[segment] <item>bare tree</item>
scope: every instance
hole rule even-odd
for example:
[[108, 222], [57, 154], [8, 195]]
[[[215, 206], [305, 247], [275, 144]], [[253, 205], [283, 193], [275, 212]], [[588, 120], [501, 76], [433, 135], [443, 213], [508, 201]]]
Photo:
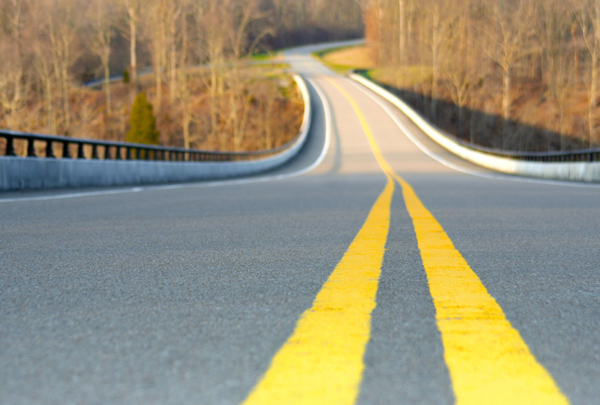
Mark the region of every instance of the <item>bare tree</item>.
[[399, 46], [399, 59], [401, 67], [407, 65], [407, 4], [407, 0], [398, 0], [398, 16]]
[[104, 88], [106, 95], [106, 106], [108, 115], [112, 114], [110, 79], [110, 59], [112, 51], [112, 41], [114, 34], [114, 28], [110, 16], [114, 6], [110, 0], [96, 0], [90, 9], [93, 14], [91, 18], [91, 49], [100, 59], [104, 76]]
[[152, 45], [152, 50], [153, 66], [155, 82], [155, 88], [156, 98], [154, 107], [156, 111], [160, 111], [162, 107], [162, 94], [163, 78], [167, 57], [167, 30], [165, 18], [168, 0], [155, 0], [151, 3], [149, 23], [150, 27], [146, 30], [149, 31]]
[[442, 46], [447, 37], [448, 31], [453, 21], [453, 17], [448, 12], [448, 8], [454, 6], [445, 0], [433, 1], [433, 9], [431, 15], [431, 35], [430, 44], [431, 56], [432, 78], [431, 96], [432, 100], [431, 109], [432, 120], [436, 120], [438, 115], [438, 84], [441, 78], [441, 73], [440, 69], [443, 59], [446, 55], [443, 52], [448, 48]]
[[[173, 1], [169, 1], [165, 9], [166, 43], [167, 43], [168, 55], [167, 75], [169, 80], [169, 85], [171, 101], [175, 100], [177, 97], [177, 87], [179, 58], [178, 57], [178, 48], [181, 46], [180, 41], [183, 35], [188, 35], [187, 32], [183, 34], [182, 23], [186, 25], [187, 21], [183, 15], [183, 11], [184, 5], [182, 1], [175, 2]], [[186, 61], [187, 55], [182, 59]], [[187, 31], [187, 26], [185, 30]]]
[[511, 117], [511, 109], [512, 99], [511, 95], [512, 77], [512, 72], [516, 64], [525, 56], [531, 53], [531, 42], [527, 40], [531, 35], [530, 26], [527, 22], [527, 0], [522, 0], [494, 2], [491, 15], [492, 19], [487, 26], [486, 37], [487, 41], [483, 45], [483, 50], [493, 61], [499, 65], [502, 71], [502, 116], [504, 120], [503, 139], [503, 148], [507, 146], [509, 128], [508, 123]]
[[29, 89], [28, 83], [24, 83], [23, 67], [19, 64], [16, 57], [14, 63], [5, 63], [0, 66], [0, 105], [7, 113], [7, 126], [13, 129], [16, 125], [15, 114], [26, 105], [27, 97], [27, 92]]
[[263, 16], [259, 13], [258, 2], [254, 0], [249, 0], [244, 3], [240, 3], [230, 0], [227, 14], [229, 18], [228, 25], [228, 34], [234, 60], [229, 77], [229, 85], [230, 89], [229, 93], [230, 99], [229, 103], [230, 109], [228, 122], [228, 126], [232, 132], [232, 143], [233, 150], [239, 150], [242, 144], [248, 120], [249, 106], [251, 99], [249, 95], [244, 92], [245, 85], [240, 74], [240, 61], [243, 54], [246, 49], [246, 45], [249, 24]]
[[26, 78], [22, 42], [23, 4], [23, 0], [9, 0], [7, 13], [9, 36], [2, 53], [4, 57], [4, 63], [0, 64], [0, 105], [7, 113], [7, 124], [10, 129], [16, 125], [14, 117], [18, 110], [25, 106], [27, 98], [26, 92], [29, 90], [28, 86], [25, 82]]
[[34, 44], [35, 60], [35, 69], [41, 82], [45, 106], [46, 118], [46, 130], [51, 134], [57, 134], [57, 125], [54, 105], [55, 101], [55, 86], [54, 77], [56, 76], [53, 70], [53, 64], [49, 62], [51, 58], [44, 45], [42, 45], [41, 40], [38, 39]]
[[139, 24], [140, 17], [142, 10], [143, 0], [124, 0], [124, 4], [126, 12], [128, 29], [128, 34], [127, 34], [130, 44], [130, 71], [132, 87], [137, 92], [138, 77], [137, 54], [137, 47]]
[[[447, 44], [447, 50], [453, 57], [452, 59], [448, 58], [443, 62], [444, 81], [449, 90], [453, 102], [458, 108], [458, 136], [463, 137], [465, 130], [465, 108], [470, 92], [476, 81], [482, 77], [477, 60], [476, 50], [472, 49], [469, 45], [473, 34], [470, 28], [468, 19], [469, 15], [468, 2], [462, 2], [460, 5], [449, 11], [454, 14], [454, 18], [448, 17], [451, 21], [446, 34]], [[471, 143], [475, 142], [471, 131]]]
[[68, 134], [71, 124], [71, 119], [70, 96], [71, 80], [70, 69], [75, 61], [76, 57], [75, 42], [77, 38], [76, 9], [77, 4], [75, 0], [42, 0], [43, 9], [46, 16], [46, 23], [44, 28], [45, 34], [49, 41], [54, 69], [58, 83], [59, 83], [62, 95], [63, 130]]
[[598, 97], [598, 83], [600, 64], [600, 2], [593, 0], [570, 0], [582, 32], [582, 37], [584, 45], [590, 59], [589, 66], [589, 72], [587, 77], [588, 89], [588, 124], [589, 134], [588, 138], [589, 148], [595, 143], [596, 122], [596, 108]]
[[221, 145], [221, 140], [218, 133], [219, 129], [219, 119], [218, 96], [222, 95], [223, 91], [223, 72], [225, 55], [226, 39], [226, 35], [223, 29], [223, 21], [225, 21], [227, 11], [221, 1], [215, 0], [208, 0], [205, 8], [201, 3], [196, 11], [197, 19], [202, 25], [204, 36], [204, 46], [210, 73], [209, 87], [210, 97], [211, 125], [211, 135], [215, 140], [217, 145]]
[[[189, 43], [189, 36], [188, 16], [190, 11], [190, 3], [183, 2], [179, 11], [179, 16], [181, 31], [181, 51], [178, 65], [172, 73], [176, 75], [177, 83], [176, 94], [180, 105], [182, 116], [183, 139], [185, 148], [189, 148], [191, 143], [190, 127], [192, 120], [191, 94], [190, 87], [189, 74], [187, 71], [188, 59], [190, 50]], [[175, 53], [172, 57], [176, 56]]]

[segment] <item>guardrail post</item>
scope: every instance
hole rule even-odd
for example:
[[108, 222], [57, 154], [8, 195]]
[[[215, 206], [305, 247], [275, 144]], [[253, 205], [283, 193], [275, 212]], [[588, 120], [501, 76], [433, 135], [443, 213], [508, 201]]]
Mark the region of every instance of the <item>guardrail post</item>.
[[62, 158], [71, 158], [69, 148], [69, 142], [63, 142], [63, 147]]
[[97, 150], [97, 146], [98, 145], [94, 144], [92, 146], [92, 156], [91, 158], [96, 160], [99, 159], [99, 158]]
[[16, 156], [16, 154], [14, 150], [13, 138], [10, 136], [6, 136], [6, 145], [5, 156]]
[[78, 153], [77, 158], [80, 159], [84, 159], [86, 158], [85, 156], [84, 149], [84, 145], [83, 143], [79, 143], [78, 146]]
[[31, 157], [36, 158], [37, 156], [35, 152], [34, 138], [29, 138], [27, 139], [28, 143], [27, 152], [27, 157]]
[[114, 159], [116, 160], [120, 160], [121, 158], [121, 147], [119, 146], [115, 146], [115, 152]]
[[144, 156], [144, 160], [150, 160], [150, 154], [151, 150], [149, 149], [144, 149], [145, 154]]
[[53, 143], [51, 140], [47, 140], [49, 141], [46, 141], [46, 158], [55, 158], [54, 152], [53, 149]]
[[125, 159], [128, 160], [132, 160], [132, 156], [131, 149], [133, 148], [127, 147], [126, 148], [126, 155]]
[[141, 148], [137, 147], [139, 148], [136, 148], [135, 157], [136, 160], [141, 160]]

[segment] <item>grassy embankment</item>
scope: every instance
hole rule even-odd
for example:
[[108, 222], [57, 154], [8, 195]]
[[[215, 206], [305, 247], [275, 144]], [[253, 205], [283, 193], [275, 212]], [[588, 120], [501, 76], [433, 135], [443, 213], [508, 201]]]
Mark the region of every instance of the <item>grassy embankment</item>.
[[401, 69], [389, 67], [382, 68], [377, 66], [373, 60], [370, 49], [365, 45], [353, 46], [355, 45], [328, 49], [313, 53], [313, 56], [321, 61], [332, 70], [341, 74], [346, 74], [354, 70], [374, 81], [390, 87], [414, 86], [431, 81], [431, 69], [418, 66], [412, 66]]
[[312, 53], [312, 55], [316, 58], [321, 61], [332, 70], [341, 74], [345, 74], [354, 69], [358, 69], [362, 70], [373, 69], [375, 66], [372, 60], [369, 49], [363, 45], [358, 46], [352, 45], [332, 48]]

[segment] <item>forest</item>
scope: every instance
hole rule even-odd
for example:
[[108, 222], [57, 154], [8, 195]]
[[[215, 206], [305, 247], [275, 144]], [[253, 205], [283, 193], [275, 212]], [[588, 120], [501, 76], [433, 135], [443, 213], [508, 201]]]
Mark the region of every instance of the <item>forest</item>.
[[[600, 115], [598, 111], [600, 80], [600, 1], [594, 0], [358, 0], [2, 0], [0, 8], [0, 127], [23, 131], [112, 140], [125, 140], [132, 103], [137, 94], [144, 91], [153, 108], [162, 145], [224, 150], [253, 150], [278, 146], [293, 136], [301, 113], [301, 101], [295, 91], [285, 64], [269, 57], [273, 51], [300, 44], [365, 37], [367, 56], [374, 68], [367, 74], [392, 88], [434, 123], [468, 143], [514, 151], [553, 151], [594, 148], [600, 144]], [[83, 85], [95, 80], [96, 86]]]
[[[302, 104], [284, 64], [275, 62], [262, 65], [255, 63], [271, 51], [285, 47], [314, 42], [362, 37], [364, 29], [360, 5], [353, 0], [2, 0], [0, 7], [0, 128], [76, 137], [124, 141], [128, 130], [131, 106], [138, 92], [145, 92], [155, 114], [160, 143], [164, 145], [221, 150], [250, 150], [276, 147], [296, 135], [302, 111]], [[96, 79], [97, 86], [83, 85]]]
[[394, 88], [408, 101], [435, 123], [466, 141], [494, 148], [517, 151], [552, 151], [599, 147], [600, 135], [598, 107], [600, 79], [600, 2], [596, 0], [500, 0], [491, 2], [483, 0], [373, 0], [365, 6], [366, 34], [375, 68], [371, 73], [375, 78]]

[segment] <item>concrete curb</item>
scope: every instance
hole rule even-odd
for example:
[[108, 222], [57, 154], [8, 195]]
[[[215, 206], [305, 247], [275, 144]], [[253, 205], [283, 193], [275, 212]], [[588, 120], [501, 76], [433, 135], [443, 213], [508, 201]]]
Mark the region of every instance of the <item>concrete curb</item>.
[[301, 128], [295, 142], [286, 150], [274, 156], [250, 161], [234, 162], [169, 162], [61, 159], [28, 158], [20, 157], [0, 157], [0, 191], [82, 187], [118, 186], [183, 182], [220, 179], [250, 175], [272, 169], [285, 163], [298, 154], [307, 139], [312, 119], [311, 97], [305, 81], [298, 74], [294, 78], [301, 92], [305, 105]]
[[556, 180], [564, 180], [588, 182], [600, 182], [600, 162], [571, 162], [551, 163], [522, 161], [490, 155], [461, 145], [428, 122], [418, 113], [398, 97], [387, 90], [362, 76], [351, 73], [350, 78], [368, 88], [397, 107], [409, 118], [426, 134], [433, 140], [452, 153], [466, 160], [483, 167], [504, 173], [523, 176]]

